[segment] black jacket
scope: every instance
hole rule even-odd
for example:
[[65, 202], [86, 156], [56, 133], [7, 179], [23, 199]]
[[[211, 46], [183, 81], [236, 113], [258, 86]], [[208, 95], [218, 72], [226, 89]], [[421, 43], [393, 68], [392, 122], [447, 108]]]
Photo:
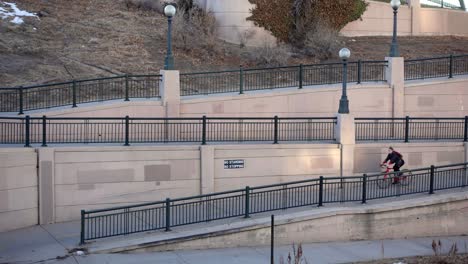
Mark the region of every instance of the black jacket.
[[394, 151], [391, 153], [389, 153], [387, 157], [383, 163], [385, 163], [390, 160], [391, 163], [398, 164], [401, 159], [401, 154], [397, 153], [399, 152]]

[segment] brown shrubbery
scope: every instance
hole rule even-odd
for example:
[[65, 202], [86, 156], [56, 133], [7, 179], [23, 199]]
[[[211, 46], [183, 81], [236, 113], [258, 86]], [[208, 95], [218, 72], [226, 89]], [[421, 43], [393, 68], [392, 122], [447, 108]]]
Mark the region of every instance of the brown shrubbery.
[[188, 51], [196, 50], [211, 53], [219, 51], [219, 47], [216, 33], [217, 27], [216, 19], [211, 12], [207, 12], [195, 6], [186, 10], [180, 8], [174, 19], [174, 43], [175, 47]]
[[262, 27], [269, 31], [281, 42], [290, 44], [300, 50], [304, 50], [306, 55], [313, 55], [321, 59], [327, 59], [337, 48], [340, 43], [339, 31], [347, 24], [352, 21], [359, 19], [366, 9], [368, 4], [363, 0], [345, 0], [335, 1], [313, 0], [248, 0], [256, 6], [252, 11], [252, 16], [248, 18], [258, 26]]

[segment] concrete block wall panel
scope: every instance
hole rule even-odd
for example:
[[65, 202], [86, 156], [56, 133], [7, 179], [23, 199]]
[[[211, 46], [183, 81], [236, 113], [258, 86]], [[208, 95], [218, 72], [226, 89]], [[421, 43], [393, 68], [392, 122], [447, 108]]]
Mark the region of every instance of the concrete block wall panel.
[[27, 112], [30, 116], [42, 117], [41, 116], [45, 115], [49, 117], [123, 117], [127, 116], [134, 117], [165, 117], [165, 108], [159, 100], [147, 99], [144, 101], [132, 101], [128, 102], [120, 101], [113, 101], [96, 103], [80, 104], [76, 108], [64, 107], [48, 110], [39, 110]]
[[26, 148], [9, 148], [5, 149], [0, 149], [0, 232], [31, 226], [38, 223], [38, 191], [37, 168], [37, 155], [34, 149]]
[[200, 185], [200, 155], [198, 146], [186, 146], [182, 147], [104, 147], [70, 148], [57, 148], [55, 154], [55, 208], [56, 222], [60, 222], [79, 219], [79, 210], [86, 209], [101, 208], [163, 200], [167, 198], [172, 198], [195, 195], [199, 195]]
[[[243, 188], [246, 186], [255, 186], [273, 184], [292, 181], [311, 179], [324, 175], [339, 175], [340, 171], [340, 149], [336, 144], [322, 145], [310, 145], [269, 145], [229, 146], [218, 146], [215, 148], [214, 161], [214, 177], [215, 191], [219, 192], [234, 189]], [[240, 169], [224, 169], [224, 160], [237, 160], [239, 159], [244, 160], [244, 168]]]
[[[331, 117], [335, 115], [338, 109], [338, 105], [341, 94], [341, 85], [331, 85], [309, 88], [305, 88], [301, 90], [295, 89], [272, 90], [251, 93], [242, 95], [222, 96], [205, 96], [202, 98], [193, 98], [183, 99], [181, 103], [181, 116], [188, 117], [199, 117], [203, 115], [211, 116], [244, 117], [253, 116], [272, 117], [276, 115], [283, 117]], [[387, 117], [391, 116], [392, 102], [391, 90], [388, 85], [382, 84], [371, 84], [357, 85], [351, 84], [348, 91], [348, 95], [350, 103], [350, 111], [357, 116], [372, 116]]]
[[410, 116], [427, 117], [463, 117], [468, 114], [468, 80], [464, 78], [457, 78], [450, 80], [447, 79], [430, 82], [424, 82], [418, 81], [405, 84], [405, 113]]
[[420, 8], [420, 19], [419, 23], [420, 31], [420, 35], [468, 35], [468, 29], [466, 26], [468, 23], [468, 13], [463, 11], [455, 10], [442, 9], [432, 8]]
[[393, 147], [404, 156], [405, 164], [404, 168], [410, 169], [428, 167], [432, 165], [438, 166], [465, 162], [465, 148], [463, 142], [450, 142], [428, 143], [398, 143], [391, 142], [387, 143], [381, 143], [359, 144], [355, 145], [354, 158], [354, 173], [360, 174], [370, 172], [380, 172], [379, 164], [384, 160], [388, 153], [388, 147], [391, 146]]
[[[361, 20], [354, 21], [348, 24], [342, 29], [341, 33], [346, 36], [363, 36], [386, 35], [392, 35], [393, 31], [393, 11], [389, 3], [385, 3], [369, 1], [369, 5]], [[412, 15], [411, 8], [406, 5], [402, 5], [399, 9], [398, 16], [398, 35], [411, 35], [412, 29]]]
[[230, 0], [196, 0], [197, 4], [203, 8], [213, 13], [217, 20], [218, 24], [218, 37], [231, 43], [241, 44], [241, 39], [250, 36], [247, 40], [247, 45], [261, 47], [267, 45], [276, 45], [276, 38], [268, 31], [260, 27], [256, 27], [252, 21], [247, 21], [247, 18], [251, 16], [250, 10], [255, 7], [247, 0], [238, 0], [234, 1]]

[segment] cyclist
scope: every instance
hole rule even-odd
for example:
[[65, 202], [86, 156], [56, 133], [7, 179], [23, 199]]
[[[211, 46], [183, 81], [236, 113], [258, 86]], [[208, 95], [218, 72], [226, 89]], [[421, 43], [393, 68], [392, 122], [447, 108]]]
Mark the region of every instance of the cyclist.
[[[393, 149], [393, 147], [389, 147], [388, 152], [389, 153], [386, 158], [382, 163], [381, 166], [382, 166], [388, 162], [389, 162], [388, 165], [393, 165], [393, 169], [395, 171], [393, 172], [399, 172], [401, 167], [405, 164], [402, 154], [401, 154]], [[397, 184], [399, 182], [399, 178], [400, 174], [398, 173], [397, 173], [395, 177], [394, 176], [393, 184]]]

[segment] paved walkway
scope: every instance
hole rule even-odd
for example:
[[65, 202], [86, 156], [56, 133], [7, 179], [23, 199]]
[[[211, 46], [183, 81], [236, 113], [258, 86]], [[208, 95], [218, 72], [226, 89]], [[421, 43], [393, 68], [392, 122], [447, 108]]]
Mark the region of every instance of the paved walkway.
[[[169, 264], [250, 264], [269, 263], [270, 247], [259, 247], [224, 249], [179, 251], [156, 253], [126, 254], [95, 254], [80, 256], [69, 254], [66, 248], [70, 246], [71, 238], [75, 239], [74, 234], [66, 232], [77, 223], [69, 223], [60, 226], [48, 227], [34, 227], [1, 234], [0, 239], [0, 263], [33, 263], [56, 264], [101, 264], [106, 263], [119, 264], [123, 263], [148, 264], [162, 263]], [[422, 238], [406, 240], [365, 241], [347, 242], [320, 243], [303, 245], [304, 255], [308, 262], [316, 264], [327, 263], [347, 263], [359, 261], [368, 261], [385, 258], [398, 258], [421, 255], [433, 255], [431, 246], [433, 239], [442, 241], [443, 252], [448, 252], [452, 244], [456, 242], [460, 253], [467, 253], [468, 237], [461, 237]], [[288, 252], [292, 252], [291, 246], [277, 246], [275, 250], [275, 259], [278, 264], [281, 257], [287, 258]], [[56, 232], [61, 229], [61, 236]]]
[[[178, 251], [158, 253], [124, 254], [94, 254], [79, 256], [73, 253], [79, 240], [79, 221], [59, 224], [32, 227], [4, 233], [0, 233], [0, 264], [25, 263], [67, 264], [72, 263], [78, 264], [125, 263], [161, 263], [202, 264], [218, 263], [229, 264], [239, 263], [246, 264], [269, 263], [270, 247], [257, 247], [226, 249]], [[358, 261], [367, 261], [384, 258], [395, 258], [420, 255], [433, 255], [431, 246], [433, 238], [419, 238], [421, 239], [399, 240], [369, 241], [321, 243], [303, 245], [304, 254], [309, 263], [348, 263]], [[460, 253], [468, 253], [468, 236], [441, 238], [445, 253], [455, 241]], [[110, 240], [104, 240], [90, 246], [108, 246], [113, 243], [130, 243], [134, 240], [148, 239], [149, 235], [141, 234], [127, 237], [121, 237]], [[198, 229], [196, 226], [179, 227], [168, 233], [152, 233], [153, 236], [171, 236]], [[440, 199], [445, 196], [460, 195], [467, 194], [462, 190], [457, 192], [449, 191], [431, 196], [417, 195], [423, 199]], [[275, 248], [277, 264], [280, 256], [287, 257], [291, 246], [279, 246]], [[405, 202], [405, 196], [386, 200], [373, 201], [371, 206], [379, 206], [390, 201], [397, 203]], [[314, 211], [340, 209], [332, 205]], [[362, 207], [359, 203], [345, 205], [347, 208]], [[209, 224], [202, 224], [208, 228], [212, 225], [218, 225], [222, 222], [214, 221]], [[295, 209], [282, 212], [291, 215]], [[278, 216], [278, 221], [281, 217], [281, 211], [275, 211]], [[301, 207], [295, 210], [300, 211]]]

